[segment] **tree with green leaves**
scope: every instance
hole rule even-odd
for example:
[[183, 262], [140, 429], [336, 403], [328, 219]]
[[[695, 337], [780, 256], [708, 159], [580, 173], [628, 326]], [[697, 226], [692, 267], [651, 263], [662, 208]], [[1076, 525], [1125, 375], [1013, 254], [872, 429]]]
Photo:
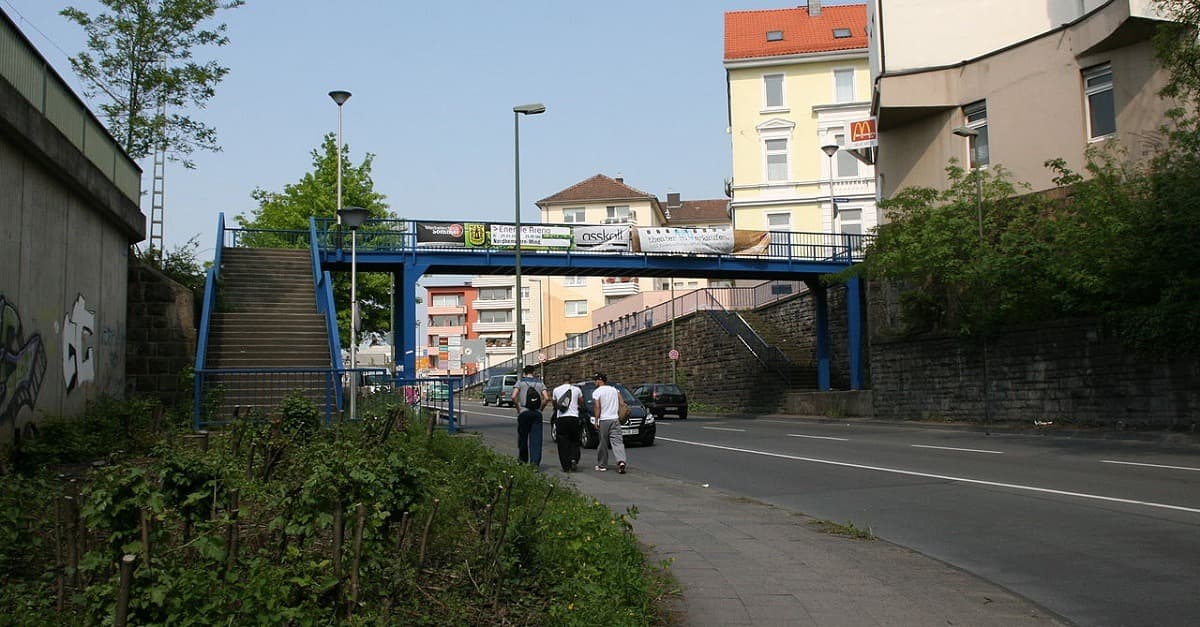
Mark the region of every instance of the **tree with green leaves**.
[[240, 7], [245, 0], [98, 0], [108, 10], [92, 15], [71, 6], [60, 13], [84, 29], [87, 37], [86, 50], [70, 58], [71, 65], [84, 84], [84, 94], [90, 98], [101, 96], [104, 101], [99, 107], [111, 133], [118, 139], [127, 154], [138, 160], [161, 148], [186, 167], [195, 167], [187, 156], [198, 150], [219, 151], [215, 129], [183, 113], [188, 107], [203, 108], [229, 70], [215, 61], [197, 62], [193, 56], [197, 48], [222, 46], [228, 43], [225, 24], [205, 26], [219, 11]]
[[[336, 219], [337, 197], [337, 175], [339, 158], [335, 134], [329, 133], [323, 139], [320, 147], [311, 152], [313, 171], [304, 174], [298, 182], [285, 185], [282, 191], [275, 192], [257, 188], [250, 194], [259, 206], [249, 214], [235, 217], [239, 226], [250, 231], [243, 235], [243, 242], [250, 246], [277, 247], [308, 247], [309, 217]], [[340, 156], [342, 171], [343, 207], [362, 207], [368, 211], [372, 219], [388, 219], [396, 217], [389, 211], [385, 195], [375, 191], [371, 174], [374, 155], [368, 152], [357, 167], [349, 160], [349, 146], [344, 144]], [[358, 294], [361, 316], [360, 333], [384, 333], [390, 330], [390, 274], [358, 272]], [[334, 274], [334, 296], [337, 306], [343, 346], [349, 346], [350, 277], [348, 273]]]

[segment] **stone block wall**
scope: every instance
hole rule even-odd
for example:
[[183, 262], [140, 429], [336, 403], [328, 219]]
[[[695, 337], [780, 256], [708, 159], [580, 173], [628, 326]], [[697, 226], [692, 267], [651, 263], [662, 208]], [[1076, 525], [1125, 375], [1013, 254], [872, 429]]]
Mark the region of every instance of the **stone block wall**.
[[1106, 337], [1097, 323], [1089, 320], [1049, 322], [1031, 327], [1010, 329], [987, 343], [987, 366], [985, 378], [983, 345], [953, 336], [927, 336], [911, 339], [876, 337], [872, 339], [872, 389], [875, 416], [882, 419], [907, 420], [915, 419], [982, 420], [987, 410], [993, 422], [1026, 423], [1045, 420], [1060, 425], [1089, 425], [1122, 428], [1200, 429], [1200, 359], [1170, 361], [1139, 356], [1127, 350], [1114, 338]]
[[152, 396], [170, 404], [191, 397], [192, 388], [179, 374], [194, 366], [197, 338], [195, 319], [195, 299], [192, 291], [169, 278], [156, 268], [148, 265], [135, 258], [130, 258], [128, 275], [128, 314], [126, 373], [127, 391], [132, 394]]

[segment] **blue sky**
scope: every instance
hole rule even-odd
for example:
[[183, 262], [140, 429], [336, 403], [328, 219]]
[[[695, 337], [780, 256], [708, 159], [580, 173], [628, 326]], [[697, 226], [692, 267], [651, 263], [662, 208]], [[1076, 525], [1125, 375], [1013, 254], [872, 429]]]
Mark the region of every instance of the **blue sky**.
[[[340, 88], [354, 93], [343, 109], [343, 134], [356, 164], [367, 151], [376, 155], [373, 174], [376, 190], [387, 195], [391, 210], [403, 218], [513, 220], [513, 105], [544, 102], [548, 113], [521, 119], [522, 217], [537, 220], [536, 201], [597, 173], [624, 176], [627, 183], [660, 197], [674, 190], [686, 199], [721, 198], [730, 167], [722, 40], [724, 11], [795, 6], [799, 1], [652, 0], [485, 2], [411, 2], [387, 0], [249, 0], [245, 6], [218, 15], [229, 26], [230, 45], [196, 55], [202, 61], [213, 57], [232, 69], [207, 107], [192, 114], [217, 128], [223, 152], [195, 155], [196, 170], [168, 165], [165, 184], [164, 239], [168, 250], [199, 234], [202, 250], [212, 246], [218, 211], [230, 218], [254, 209], [250, 193], [256, 187], [277, 191], [312, 169], [310, 154], [325, 133], [337, 131], [337, 108], [326, 92]], [[66, 58], [84, 47], [82, 30], [57, 14], [68, 5], [95, 14], [99, 1], [0, 0], [0, 6], [77, 92], [82, 93]], [[150, 187], [151, 162], [144, 162], [143, 189]]]

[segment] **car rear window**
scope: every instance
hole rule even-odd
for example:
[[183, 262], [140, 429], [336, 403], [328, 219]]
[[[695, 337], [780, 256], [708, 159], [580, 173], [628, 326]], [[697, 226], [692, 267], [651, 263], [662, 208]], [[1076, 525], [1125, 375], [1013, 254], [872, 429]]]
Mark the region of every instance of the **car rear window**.
[[670, 384], [658, 386], [658, 392], [662, 394], [683, 394], [682, 390], [676, 385]]

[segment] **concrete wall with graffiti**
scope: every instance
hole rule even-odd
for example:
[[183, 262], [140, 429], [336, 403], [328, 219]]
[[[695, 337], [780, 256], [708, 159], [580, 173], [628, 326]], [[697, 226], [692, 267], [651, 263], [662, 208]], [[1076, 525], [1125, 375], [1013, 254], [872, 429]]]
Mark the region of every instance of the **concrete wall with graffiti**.
[[0, 440], [7, 440], [47, 416], [72, 416], [82, 411], [90, 400], [103, 396], [123, 396], [125, 379], [127, 264], [130, 245], [145, 239], [145, 218], [138, 206], [140, 170], [9, 20], [0, 13], [0, 48], [6, 51], [0, 62]]
[[72, 415], [82, 410], [87, 401], [102, 395], [120, 396], [124, 389], [127, 258], [129, 243], [126, 236], [100, 218], [85, 199], [7, 141], [0, 141], [0, 364], [0, 432], [12, 432], [45, 415]]

